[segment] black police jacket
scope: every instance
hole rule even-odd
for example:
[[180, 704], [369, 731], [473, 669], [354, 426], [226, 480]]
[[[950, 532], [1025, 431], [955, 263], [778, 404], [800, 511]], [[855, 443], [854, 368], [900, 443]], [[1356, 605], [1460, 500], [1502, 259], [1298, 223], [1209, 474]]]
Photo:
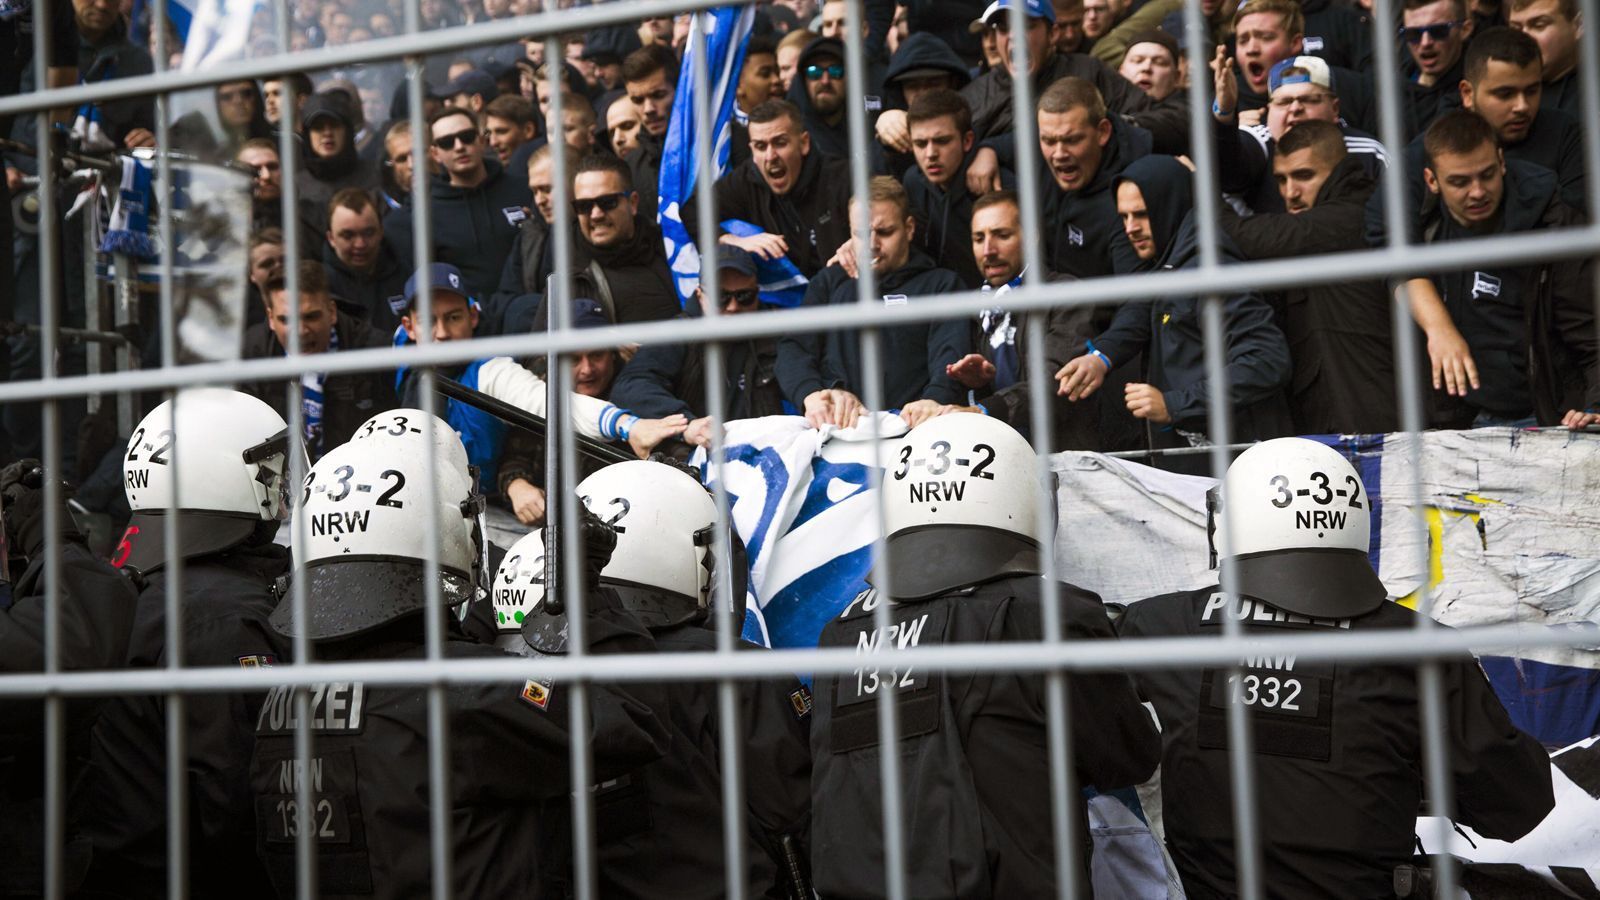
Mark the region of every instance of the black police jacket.
[[[865, 591], [822, 630], [821, 647], [856, 647], [863, 666], [852, 674], [817, 676], [812, 727], [813, 871], [817, 893], [827, 897], [881, 897], [885, 894], [877, 692], [895, 690], [899, 712], [908, 893], [917, 897], [964, 898], [1038, 897], [1052, 893], [1056, 880], [1052, 836], [1045, 676], [1038, 673], [943, 673], [873, 663], [886, 643], [900, 648], [967, 643], [1040, 642], [1043, 635], [1041, 583], [1037, 576], [1011, 576], [922, 601], [894, 603], [888, 633], [879, 633], [873, 619], [878, 593]], [[1156, 767], [1160, 741], [1125, 672], [1101, 671], [1066, 678], [1067, 701], [1075, 724], [1071, 751], [1078, 787], [1090, 785], [1104, 791], [1145, 781]], [[1071, 585], [1059, 585], [1066, 640], [1112, 640], [1113, 630], [1098, 596]], [[1076, 813], [1085, 878], [1091, 850], [1084, 806]]]
[[[8, 698], [0, 702], [0, 848], [0, 895], [40, 895], [43, 890], [44, 784], [43, 701], [37, 698]], [[137, 593], [133, 580], [96, 558], [78, 541], [63, 544], [57, 612], [61, 623], [59, 650], [62, 670], [114, 669], [124, 664]], [[0, 613], [0, 669], [8, 673], [41, 672], [44, 668], [45, 641], [44, 630], [45, 600], [42, 582], [44, 560], [35, 559], [14, 583], [11, 601]], [[87, 750], [89, 731], [101, 706], [99, 699], [69, 699], [66, 704], [67, 765], [70, 779], [78, 773]], [[65, 868], [69, 886], [74, 885], [88, 859], [85, 847], [69, 837], [66, 847]]]
[[[166, 815], [166, 696], [126, 695], [108, 701], [92, 735], [90, 768], [72, 800], [73, 824], [92, 842], [94, 855], [86, 890], [118, 897], [165, 897], [167, 860]], [[183, 711], [187, 724], [190, 886], [195, 896], [273, 896], [256, 853], [247, 771], [263, 694], [207, 692], [185, 695]], [[238, 548], [185, 562], [182, 570], [183, 666], [269, 667], [285, 656], [288, 644], [266, 621], [276, 603], [270, 585], [291, 566], [287, 547], [270, 544]], [[138, 598], [126, 666], [155, 669], [170, 664], [165, 638], [166, 571], [157, 569]]]
[[[596, 795], [597, 846], [600, 896], [635, 898], [715, 898], [725, 896], [721, 745], [718, 688], [714, 683], [671, 682], [664, 687], [668, 701], [660, 716], [671, 737], [663, 758], [600, 786]], [[795, 860], [803, 865], [810, 810], [809, 695], [792, 677], [783, 681], [739, 682], [739, 723], [744, 762], [747, 890], [751, 897], [790, 897], [784, 843], [789, 843]], [[697, 624], [651, 629], [657, 648], [664, 653], [710, 652], [716, 648], [716, 635]], [[760, 653], [759, 648], [743, 643], [742, 649]]]
[[[1254, 769], [1263, 882], [1272, 898], [1393, 898], [1393, 869], [1412, 858], [1415, 824], [1423, 801], [1422, 732], [1416, 667], [1408, 664], [1312, 664], [1275, 655], [1246, 659], [1236, 683], [1221, 669], [1140, 671], [1135, 676], [1141, 696], [1154, 705], [1162, 730], [1161, 794], [1167, 844], [1191, 899], [1237, 897], [1226, 710], [1231, 703], [1245, 706], [1255, 727]], [[1441, 664], [1456, 819], [1486, 837], [1514, 841], [1536, 826], [1554, 805], [1548, 757], [1538, 743], [1513, 725], [1475, 662], [1468, 656]], [[1231, 607], [1216, 587], [1143, 599], [1129, 606], [1117, 625], [1121, 637], [1221, 636], [1224, 616], [1234, 614], [1249, 633], [1280, 635], [1413, 628], [1417, 613], [1389, 602], [1362, 618], [1331, 620], [1292, 615], [1248, 597]]]
[[[892, 409], [925, 397], [944, 404], [960, 402], [965, 393], [944, 371], [970, 350], [969, 324], [958, 319], [939, 322], [901, 325], [882, 328], [883, 400]], [[787, 334], [778, 339], [777, 378], [785, 396], [797, 410], [803, 409], [805, 397], [818, 390], [841, 388], [862, 396], [868, 375], [863, 366], [858, 332], [839, 332]], [[921, 251], [913, 249], [905, 266], [878, 279], [884, 305], [915, 302], [914, 297], [960, 291], [959, 281], [953, 273], [938, 267]], [[856, 282], [834, 264], [808, 285], [803, 305], [812, 306], [857, 303]]]
[[[352, 682], [319, 685], [313, 691], [310, 727], [315, 733], [311, 815], [298, 814], [294, 695], [288, 687], [273, 688], [254, 723], [256, 746], [248, 767], [259, 850], [280, 896], [294, 895], [296, 830], [302, 826], [316, 829], [320, 897], [413, 898], [430, 884], [428, 690]], [[564, 819], [572, 788], [569, 770], [569, 685], [545, 679], [518, 683], [450, 685], [446, 694], [451, 759], [452, 897], [560, 897], [569, 886]], [[665, 708], [663, 692], [643, 683], [591, 687], [589, 741], [597, 779], [611, 779], [659, 757], [667, 746], [667, 731], [655, 716]], [[420, 619], [414, 616], [353, 641], [318, 645], [319, 660], [420, 660], [426, 657]], [[654, 647], [646, 633], [615, 604], [592, 594], [587, 629], [592, 652], [647, 652]], [[456, 636], [445, 643], [447, 659], [505, 658], [505, 652]]]

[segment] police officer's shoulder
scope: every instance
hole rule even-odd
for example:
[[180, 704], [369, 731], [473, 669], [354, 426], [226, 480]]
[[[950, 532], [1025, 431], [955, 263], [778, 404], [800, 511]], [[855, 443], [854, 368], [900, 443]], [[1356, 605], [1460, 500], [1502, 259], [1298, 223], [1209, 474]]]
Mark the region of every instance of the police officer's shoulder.
[[1121, 610], [1115, 617], [1117, 631], [1121, 636], [1168, 633], [1180, 624], [1186, 625], [1192, 620], [1194, 612], [1212, 596], [1221, 593], [1220, 585], [1211, 585], [1199, 588], [1166, 593], [1124, 604], [1116, 604]]

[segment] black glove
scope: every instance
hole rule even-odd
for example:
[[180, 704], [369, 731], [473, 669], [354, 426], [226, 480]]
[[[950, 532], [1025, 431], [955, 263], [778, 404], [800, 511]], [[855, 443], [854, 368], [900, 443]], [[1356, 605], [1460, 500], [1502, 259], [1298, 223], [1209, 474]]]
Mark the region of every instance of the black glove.
[[[33, 558], [38, 555], [45, 543], [44, 524], [44, 473], [38, 459], [24, 459], [13, 463], [0, 470], [0, 498], [3, 502], [5, 535], [13, 553]], [[60, 504], [57, 519], [60, 537], [65, 541], [79, 537], [75, 524], [66, 506], [69, 491], [64, 482], [58, 494]]]
[[[594, 594], [599, 588], [601, 572], [609, 562], [617, 544], [617, 534], [616, 529], [598, 517], [580, 499], [574, 505], [580, 519], [579, 537], [584, 557], [583, 586], [587, 594]], [[564, 600], [558, 591], [547, 591], [544, 606], [549, 614], [558, 616], [564, 614]]]

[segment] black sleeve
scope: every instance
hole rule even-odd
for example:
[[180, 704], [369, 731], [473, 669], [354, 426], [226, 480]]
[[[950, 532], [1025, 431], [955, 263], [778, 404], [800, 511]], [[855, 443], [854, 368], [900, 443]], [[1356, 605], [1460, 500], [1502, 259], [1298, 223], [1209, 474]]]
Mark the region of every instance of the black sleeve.
[[[809, 744], [809, 695], [804, 687], [792, 679], [781, 681], [746, 682], [740, 685], [744, 698], [745, 797], [752, 830], [781, 873], [788, 870], [783, 838], [789, 838], [799, 860], [806, 860], [811, 801], [810, 790], [811, 760]], [[750, 652], [770, 652], [753, 648]]]
[[[1291, 367], [1287, 342], [1274, 320], [1272, 308], [1254, 291], [1227, 296], [1225, 303], [1225, 318], [1227, 345], [1226, 367], [1230, 401], [1237, 408], [1244, 408], [1265, 400], [1288, 383]], [[1176, 420], [1205, 417], [1209, 402], [1208, 379], [1202, 377], [1165, 392], [1164, 396], [1170, 416]]]
[[1447, 696], [1452, 721], [1450, 759], [1455, 790], [1456, 818], [1486, 837], [1514, 842], [1540, 823], [1554, 806], [1549, 757], [1536, 741], [1515, 727], [1475, 661], [1446, 666]]
[[1349, 203], [1321, 204], [1297, 214], [1281, 213], [1259, 213], [1247, 218], [1240, 217], [1224, 204], [1221, 208], [1221, 219], [1225, 229], [1247, 259], [1273, 259], [1308, 255], [1344, 249], [1357, 249], [1356, 242], [1360, 240], [1363, 226], [1363, 210]]
[[1179, 101], [1177, 94], [1148, 109], [1127, 117], [1135, 124], [1150, 132], [1154, 141], [1153, 153], [1165, 155], [1185, 155], [1190, 151], [1189, 113], [1187, 104]]
[[1108, 357], [1113, 368], [1148, 350], [1151, 339], [1151, 301], [1133, 301], [1118, 308], [1109, 327], [1093, 339], [1097, 348]]
[[[822, 358], [825, 335], [819, 332], [784, 333], [778, 340], [775, 372], [783, 395], [798, 410], [803, 410], [805, 397], [813, 393], [833, 386], [826, 382], [822, 369]], [[829, 269], [811, 282], [806, 291], [802, 306], [819, 306], [827, 304], [834, 269]]]
[[1094, 81], [1102, 94], [1108, 111], [1125, 114], [1135, 114], [1149, 109], [1156, 104], [1144, 91], [1122, 76], [1108, 67], [1099, 58], [1087, 57], [1095, 66]]
[[[1086, 341], [1094, 338], [1093, 307], [1078, 306], [1049, 309], [1045, 322], [1047, 330], [1044, 339], [1045, 356], [1044, 365], [1047, 382], [1041, 389], [1052, 391], [1054, 384], [1047, 381], [1071, 359], [1086, 352]], [[1030, 414], [1029, 395], [1031, 387], [1024, 371], [1021, 380], [991, 395], [982, 401], [990, 414], [1014, 426], [1028, 422]], [[1028, 328], [1035, 327], [1040, 320], [1040, 313], [1031, 313], [1028, 322]]]
[[1248, 193], [1254, 190], [1267, 175], [1268, 167], [1267, 151], [1258, 139], [1236, 125], [1219, 122], [1212, 116], [1220, 189], [1226, 193]]
[[686, 400], [673, 394], [673, 386], [683, 370], [690, 349], [680, 343], [642, 347], [619, 375], [612, 389], [610, 401], [644, 418], [661, 418], [680, 413], [692, 419], [696, 417], [695, 412]]

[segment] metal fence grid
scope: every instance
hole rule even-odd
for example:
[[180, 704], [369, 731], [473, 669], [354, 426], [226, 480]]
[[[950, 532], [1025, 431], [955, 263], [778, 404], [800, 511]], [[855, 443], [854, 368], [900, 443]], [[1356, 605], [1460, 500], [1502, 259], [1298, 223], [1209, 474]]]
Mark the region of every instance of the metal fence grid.
[[[576, 453], [571, 428], [557, 427], [560, 492], [554, 501], [574, 650], [567, 658], [446, 660], [436, 557], [428, 560], [427, 658], [422, 662], [318, 662], [304, 634], [294, 640], [294, 663], [264, 670], [183, 667], [176, 515], [167, 515], [167, 668], [111, 672], [61, 672], [57, 609], [62, 549], [53, 538], [46, 549], [47, 655], [43, 673], [0, 676], [0, 697], [44, 697], [46, 716], [46, 896], [63, 896], [63, 703], [72, 696], [162, 693], [167, 698], [170, 897], [188, 894], [183, 709], [186, 694], [344, 681], [426, 687], [429, 704], [432, 896], [452, 896], [446, 685], [554, 678], [574, 686], [571, 730], [584, 732], [586, 684], [633, 681], [716, 681], [721, 719], [727, 896], [743, 898], [742, 778], [736, 686], [743, 679], [852, 671], [859, 664], [852, 648], [734, 653], [741, 610], [721, 609], [716, 654], [591, 656], [583, 652], [583, 607], [575, 516]], [[0, 384], [0, 404], [42, 400], [46, 467], [58, 472], [61, 455], [59, 400], [96, 394], [157, 390], [174, 400], [180, 387], [273, 379], [287, 382], [290, 433], [297, 451], [303, 443], [297, 375], [466, 362], [487, 356], [547, 354], [554, 378], [549, 422], [563, 423], [563, 401], [573, 382], [569, 352], [635, 343], [706, 343], [710, 410], [721, 410], [724, 361], [718, 340], [815, 330], [859, 329], [870, 382], [862, 397], [870, 409], [882, 408], [880, 327], [970, 316], [979, 306], [975, 292], [893, 307], [878, 304], [871, 267], [862, 267], [857, 303], [719, 320], [718, 279], [704, 276], [709, 317], [576, 331], [568, 303], [555, 302], [551, 331], [437, 345], [423, 326], [417, 347], [346, 351], [330, 357], [298, 355], [298, 306], [290, 303], [287, 357], [177, 366], [171, 248], [163, 248], [160, 305], [164, 357], [159, 369], [60, 377], [48, 361], [39, 380]], [[1593, 646], [1594, 627], [1530, 634], [1511, 625], [1447, 631], [1434, 625], [1424, 587], [1416, 631], [1279, 637], [1246, 636], [1230, 616], [1221, 639], [1161, 639], [1122, 643], [1063, 640], [1054, 559], [1045, 554], [1045, 641], [1037, 645], [950, 646], [893, 650], [900, 662], [942, 671], [1041, 671], [1046, 679], [1057, 873], [1076, 871], [1078, 849], [1064, 680], [1068, 673], [1118, 668], [1235, 667], [1244, 655], [1291, 654], [1310, 662], [1415, 661], [1421, 687], [1427, 799], [1434, 814], [1449, 819], [1451, 797], [1438, 660], [1463, 652], [1507, 648]], [[1038, 174], [1031, 165], [1018, 167], [1028, 280], [1007, 302], [1019, 312], [1200, 293], [1210, 394], [1211, 467], [1218, 478], [1226, 468], [1230, 428], [1220, 295], [1485, 264], [1588, 256], [1600, 247], [1600, 226], [1416, 248], [1405, 244], [1403, 154], [1392, 153], [1383, 180], [1390, 244], [1382, 250], [1223, 266], [1217, 253], [1217, 173], [1205, 104], [1192, 102], [1190, 123], [1202, 257], [1199, 270], [1055, 284], [1043, 283]], [[418, 0], [406, 0], [404, 34], [353, 45], [287, 53], [194, 71], [166, 71], [164, 4], [154, 4], [156, 74], [0, 98], [0, 115], [33, 114], [44, 132], [50, 109], [152, 94], [156, 97], [158, 146], [169, 147], [169, 95], [228, 82], [368, 62], [405, 60], [413, 156], [419, 163], [428, 154], [423, 101], [423, 57], [533, 36], [544, 37], [546, 59], [563, 59], [560, 34], [711, 8], [712, 0], [628, 0], [423, 33]], [[1248, 900], [1263, 897], [1248, 722], [1242, 705], [1227, 708], [1241, 894]], [[1409, 433], [1424, 428], [1420, 355], [1402, 288], [1395, 287], [1394, 330], [1402, 420]], [[898, 756], [881, 755], [887, 896], [907, 897]], [[1600, 93], [1595, 65], [1580, 70], [1589, 209], [1600, 208]], [[592, 796], [582, 789], [572, 796], [577, 896], [596, 897]], [[1388, 64], [1377, 66], [1382, 142], [1401, 148], [1400, 75]], [[297, 297], [298, 224], [294, 178], [283, 179], [288, 295]], [[1394, 0], [1373, 0], [1374, 59], [1396, 59]], [[860, 78], [848, 81], [849, 137], [854, 159], [865, 159], [869, 141]], [[1192, 1], [1184, 6], [1190, 72], [1206, 73], [1203, 13]], [[1022, 78], [1014, 94], [1016, 144], [1025, 150], [1035, 142], [1032, 89]], [[415, 177], [413, 188], [419, 270], [430, 262], [427, 178]], [[314, 836], [302, 827], [298, 839], [298, 896], [317, 896]], [[695, 107], [700, 186], [713, 183], [709, 149], [710, 115], [703, 93]], [[53, 361], [58, 343], [55, 282], [43, 278], [43, 360]], [[566, 227], [556, 227], [556, 299], [571, 297], [571, 248]], [[847, 4], [846, 65], [863, 72], [862, 9]], [[296, 755], [302, 767], [313, 757], [309, 691], [300, 690]], [[35, 79], [44, 85], [49, 6], [67, 0], [38, 0]], [[41, 149], [41, 220], [56, 221], [50, 150]], [[892, 693], [879, 695], [880, 741], [893, 746], [899, 733]], [[1047, 386], [1041, 329], [1030, 330], [1028, 381]], [[1037, 389], [1030, 398], [1032, 434], [1051, 435], [1048, 396]], [[570, 215], [565, 157], [553, 153], [556, 214]], [[571, 752], [572, 784], [592, 783], [589, 747], [576, 741]], [[284, 102], [283, 172], [294, 170], [293, 102]], [[60, 486], [50, 478], [45, 489], [45, 534], [55, 535]], [[698, 191], [700, 234], [715, 234], [712, 191]], [[1452, 897], [1457, 877], [1447, 856], [1436, 868], [1441, 894]], [[52, 229], [41, 229], [41, 258], [53, 264], [62, 251]], [[289, 47], [289, 4], [276, 0], [279, 47]], [[1580, 60], [1600, 59], [1595, 28], [1581, 36]], [[890, 594], [879, 536], [873, 582]], [[561, 85], [553, 70], [551, 116], [560, 123]], [[730, 503], [719, 474], [715, 502], [725, 523]], [[425, 274], [418, 291], [421, 320], [431, 322]], [[867, 168], [853, 168], [853, 194], [866, 195]], [[1027, 71], [1026, 41], [1015, 41], [1015, 70]], [[299, 779], [299, 807], [311, 808], [311, 780]], [[1012, 33], [1026, 31], [1025, 9], [1010, 9]], [[715, 273], [715, 244], [707, 242], [701, 273]], [[866, 222], [855, 234], [862, 259], [870, 257]], [[297, 579], [292, 601], [303, 618], [306, 590]], [[1600, 23], [1596, 0], [1581, 0], [1586, 20]], [[1422, 471], [1420, 442], [1411, 441], [1409, 465]], [[1075, 897], [1074, 879], [1060, 878], [1058, 896]], [[889, 626], [889, 604], [877, 605], [875, 626]], [[305, 545], [303, 517], [296, 517], [294, 546]], [[716, 437], [710, 465], [720, 471], [723, 448]], [[1040, 446], [1039, 471], [1047, 474], [1049, 447]], [[437, 545], [438, 521], [429, 519], [429, 544]], [[719, 530], [719, 554], [729, 547], [726, 527]], [[165, 180], [171, 164], [163, 154], [157, 163]], [[731, 574], [719, 569], [725, 597]], [[425, 384], [426, 411], [436, 403]]]

